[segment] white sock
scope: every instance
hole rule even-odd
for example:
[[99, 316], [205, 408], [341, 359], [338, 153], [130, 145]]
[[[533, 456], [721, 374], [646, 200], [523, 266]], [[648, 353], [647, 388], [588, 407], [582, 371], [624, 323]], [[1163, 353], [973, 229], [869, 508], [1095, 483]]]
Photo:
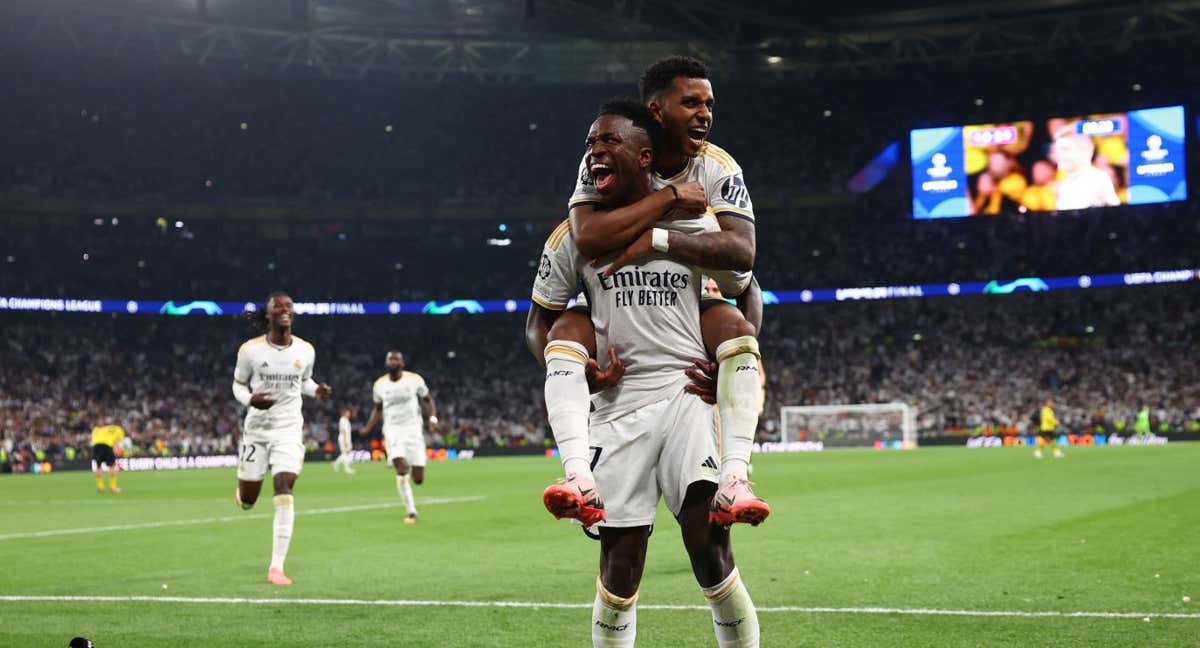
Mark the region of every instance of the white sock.
[[594, 648], [627, 648], [635, 645], [636, 631], [636, 603], [638, 596], [636, 591], [631, 597], [623, 598], [610, 593], [597, 577], [597, 593], [593, 607], [592, 622], [592, 639]]
[[717, 401], [720, 418], [721, 479], [733, 477], [746, 479], [757, 425], [762, 393], [758, 363], [760, 354], [757, 340], [749, 335], [723, 342], [716, 350], [716, 358], [719, 364], [717, 392]]
[[294, 499], [292, 495], [274, 495], [273, 502], [275, 508], [274, 521], [274, 531], [272, 551], [272, 559], [270, 567], [282, 570], [288, 552], [294, 524]]
[[585, 372], [588, 355], [586, 348], [581, 344], [570, 341], [552, 341], [545, 347], [544, 354], [546, 362], [545, 396], [548, 418], [566, 474], [576, 473], [590, 478], [591, 473], [588, 455], [588, 421], [590, 406], [590, 398]]
[[398, 492], [407, 509], [408, 514], [416, 514], [417, 510], [415, 506], [414, 499], [409, 477], [406, 473], [405, 475], [397, 475], [396, 480]]
[[758, 648], [760, 631], [756, 610], [736, 567], [721, 583], [701, 590], [711, 606], [716, 637], [720, 648]]

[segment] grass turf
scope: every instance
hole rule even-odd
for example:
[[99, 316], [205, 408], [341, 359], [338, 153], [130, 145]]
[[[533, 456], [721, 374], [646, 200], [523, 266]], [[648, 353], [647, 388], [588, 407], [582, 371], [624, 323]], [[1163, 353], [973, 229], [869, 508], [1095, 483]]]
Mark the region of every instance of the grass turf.
[[[1023, 449], [933, 448], [907, 452], [844, 451], [756, 457], [754, 477], [774, 513], [762, 527], [735, 529], [734, 542], [741, 571], [758, 606], [931, 608], [987, 611], [1200, 613], [1200, 603], [1183, 603], [1182, 596], [1200, 596], [1200, 550], [1192, 536], [1200, 524], [1200, 443], [1164, 447], [1076, 448], [1063, 461], [1035, 460]], [[235, 510], [232, 469], [122, 474], [120, 495], [99, 495], [88, 473], [0, 476], [0, 596], [63, 595], [556, 602], [591, 605], [599, 546], [566, 522], [555, 522], [540, 508], [540, 489], [559, 472], [557, 461], [533, 456], [431, 464], [417, 501], [452, 500], [422, 505], [420, 525], [406, 527], [399, 506], [308, 514], [319, 509], [398, 505], [391, 472], [382, 464], [362, 465], [354, 477], [333, 473], [328, 464], [309, 464], [296, 489], [297, 521], [287, 568], [296, 585], [275, 589], [264, 583], [271, 542], [269, 496], [248, 514]], [[87, 636], [101, 646], [270, 646], [389, 645], [422, 646], [589, 646], [589, 609], [154, 602], [10, 601], [0, 601], [0, 646], [64, 646], [73, 635]], [[764, 646], [1193, 645], [1200, 636], [1200, 618], [1042, 618], [767, 611], [760, 614]], [[660, 510], [639, 603], [703, 605], [672, 519]], [[715, 646], [710, 620], [705, 610], [646, 610], [639, 612], [639, 646]], [[8, 537], [36, 531], [211, 519], [211, 522], [37, 537]]]

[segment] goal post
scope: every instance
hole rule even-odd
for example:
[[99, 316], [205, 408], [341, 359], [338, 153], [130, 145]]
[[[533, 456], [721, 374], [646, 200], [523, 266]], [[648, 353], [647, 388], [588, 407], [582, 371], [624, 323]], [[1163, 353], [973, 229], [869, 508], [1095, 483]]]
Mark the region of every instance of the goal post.
[[797, 406], [785, 406], [781, 408], [781, 442], [786, 443], [800, 441], [821, 442], [825, 448], [837, 447], [915, 448], [917, 444], [916, 413], [914, 408], [903, 402], [887, 403]]

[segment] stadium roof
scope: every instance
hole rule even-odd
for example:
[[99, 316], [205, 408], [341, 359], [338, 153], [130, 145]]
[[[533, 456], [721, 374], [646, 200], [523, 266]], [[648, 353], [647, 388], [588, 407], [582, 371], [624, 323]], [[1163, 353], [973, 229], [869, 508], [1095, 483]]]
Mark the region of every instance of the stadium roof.
[[689, 52], [713, 61], [719, 68], [752, 78], [785, 78], [830, 73], [888, 73], [909, 65], [929, 66], [1075, 50], [1123, 50], [1145, 43], [1200, 40], [1200, 0], [1131, 3], [1106, 0], [1019, 0], [1012, 2], [960, 2], [928, 0], [896, 10], [896, 3], [879, 0], [846, 0], [835, 3], [806, 3], [771, 0], [736, 2], [713, 0], [229, 0], [11, 0], [0, 7], [0, 33], [7, 48], [61, 48], [99, 57], [133, 57], [202, 64], [232, 64], [261, 71], [366, 78], [383, 74], [438, 79], [472, 76], [485, 81], [529, 80], [551, 82], [629, 81], [646, 61], [668, 53]]

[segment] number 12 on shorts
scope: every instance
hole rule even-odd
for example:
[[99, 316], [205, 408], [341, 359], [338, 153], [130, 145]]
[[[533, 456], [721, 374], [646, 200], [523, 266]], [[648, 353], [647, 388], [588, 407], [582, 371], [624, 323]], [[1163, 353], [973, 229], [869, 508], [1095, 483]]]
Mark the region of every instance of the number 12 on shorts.
[[242, 461], [247, 463], [254, 462], [255, 446], [252, 444], [246, 444], [244, 443], [242, 448], [243, 452]]

